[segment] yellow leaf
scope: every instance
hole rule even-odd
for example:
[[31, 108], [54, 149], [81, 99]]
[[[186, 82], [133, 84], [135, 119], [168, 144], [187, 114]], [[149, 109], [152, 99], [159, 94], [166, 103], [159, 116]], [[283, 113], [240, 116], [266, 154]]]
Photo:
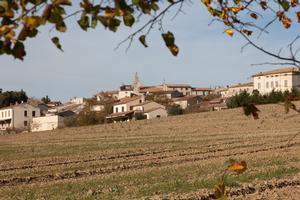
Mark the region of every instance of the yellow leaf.
[[237, 162], [233, 163], [226, 168], [230, 171], [233, 171], [238, 173], [242, 173], [247, 169], [247, 165], [245, 161], [240, 161], [242, 162]]
[[25, 18], [24, 16], [23, 22], [25, 26], [26, 27], [30, 30], [32, 30], [36, 28], [42, 24], [43, 20], [41, 17], [35, 16], [26, 16]]
[[4, 35], [9, 32], [11, 28], [7, 25], [4, 25], [0, 26], [0, 36], [3, 35]]
[[238, 13], [241, 9], [238, 7], [232, 7], [231, 10], [233, 13]]
[[226, 29], [224, 32], [228, 35], [232, 37], [234, 35], [234, 31], [231, 29]]

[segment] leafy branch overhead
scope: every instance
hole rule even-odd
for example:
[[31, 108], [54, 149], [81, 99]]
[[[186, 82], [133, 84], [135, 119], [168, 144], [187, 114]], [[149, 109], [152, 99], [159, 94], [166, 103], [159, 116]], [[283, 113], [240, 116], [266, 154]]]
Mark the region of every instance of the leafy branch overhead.
[[[170, 31], [164, 31], [163, 22], [167, 14], [176, 16], [183, 11], [184, 5], [193, 5], [191, 0], [169, 0], [165, 1], [151, 0], [112, 0], [102, 1], [82, 0], [78, 1], [64, 0], [0, 0], [0, 55], [4, 54], [13, 56], [15, 58], [23, 60], [26, 53], [24, 41], [30, 38], [37, 37], [40, 32], [39, 29], [43, 26], [50, 25], [50, 31], [54, 30], [63, 33], [68, 31], [66, 20], [70, 19], [73, 16], [77, 18], [77, 24], [82, 30], [87, 31], [102, 26], [109, 31], [116, 32], [122, 25], [129, 28], [140, 26], [139, 28], [135, 28], [133, 33], [123, 40], [118, 46], [128, 41], [128, 49], [135, 38], [145, 47], [148, 47], [149, 42], [147, 38], [153, 28], [157, 28], [161, 33], [162, 38], [172, 55], [177, 56], [179, 52], [179, 48], [175, 42], [174, 34]], [[290, 0], [270, 1], [260, 0], [256, 1], [250, 0], [234, 0], [230, 1], [208, 0], [202, 0], [203, 4], [207, 7], [208, 13], [212, 16], [214, 21], [219, 21], [225, 25], [224, 33], [232, 37], [237, 33], [242, 35], [248, 43], [264, 53], [279, 59], [283, 60], [288, 64], [300, 65], [297, 55], [299, 51], [295, 46], [299, 37], [293, 40], [289, 45], [289, 55], [283, 55], [267, 50], [254, 42], [253, 37], [254, 33], [260, 35], [264, 33], [268, 33], [268, 27], [277, 21], [281, 24], [284, 29], [288, 29], [294, 24], [300, 22], [300, 12], [298, 9], [299, 4], [298, 0]], [[52, 41], [57, 48], [63, 50], [58, 37], [52, 37]], [[273, 17], [268, 21], [267, 19], [271, 16]]]

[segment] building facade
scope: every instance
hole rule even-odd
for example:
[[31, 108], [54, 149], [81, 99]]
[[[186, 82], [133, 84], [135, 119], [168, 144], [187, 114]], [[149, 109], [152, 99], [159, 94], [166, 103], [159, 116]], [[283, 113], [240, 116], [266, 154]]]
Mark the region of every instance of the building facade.
[[42, 131], [53, 130], [58, 128], [62, 128], [65, 127], [64, 120], [64, 118], [58, 115], [54, 115], [50, 116], [45, 116], [41, 117], [33, 118], [33, 120], [31, 124], [31, 131], [33, 132]]
[[26, 103], [21, 103], [23, 104], [18, 104], [7, 107], [0, 109], [0, 130], [14, 129], [19, 130], [30, 130], [30, 124], [32, 123], [32, 119], [36, 117], [40, 117], [40, 110], [39, 108]]
[[261, 72], [252, 76], [253, 77], [254, 85], [254, 89], [259, 91], [261, 95], [262, 94], [266, 94], [269, 93], [274, 90], [275, 91], [290, 91], [293, 89], [291, 88], [299, 89], [300, 87], [300, 72], [299, 68], [295, 67], [291, 67], [289, 68], [285, 68], [273, 70], [271, 71]]

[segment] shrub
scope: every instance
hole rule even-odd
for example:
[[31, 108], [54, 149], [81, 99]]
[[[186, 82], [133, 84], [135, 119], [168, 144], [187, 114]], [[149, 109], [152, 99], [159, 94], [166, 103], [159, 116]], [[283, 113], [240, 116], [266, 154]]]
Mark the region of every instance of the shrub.
[[179, 115], [183, 114], [183, 109], [179, 106], [181, 105], [174, 104], [172, 105], [167, 106], [167, 109], [168, 115]]
[[263, 95], [259, 94], [259, 90], [254, 90], [251, 95], [245, 91], [241, 93], [230, 98], [227, 102], [228, 109], [229, 108], [233, 108], [240, 107], [244, 105], [252, 103], [255, 104], [263, 104], [276, 103], [283, 102], [285, 101], [287, 97], [292, 95], [296, 97], [300, 97], [300, 94], [298, 90], [294, 89], [290, 92], [288, 91], [284, 91], [286, 92], [272, 90], [270, 93]]

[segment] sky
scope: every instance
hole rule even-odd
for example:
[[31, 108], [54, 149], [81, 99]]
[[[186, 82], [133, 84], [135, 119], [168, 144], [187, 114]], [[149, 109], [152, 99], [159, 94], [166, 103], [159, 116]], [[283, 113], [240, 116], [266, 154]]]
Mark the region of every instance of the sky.
[[[241, 48], [246, 42], [237, 35], [231, 38], [223, 32], [224, 28], [222, 24], [215, 23], [209, 26], [211, 19], [204, 7], [197, 0], [193, 5], [184, 7], [185, 14], [180, 14], [172, 21], [174, 12], [170, 12], [164, 21], [164, 30], [173, 32], [176, 38], [175, 42], [181, 49], [177, 57], [172, 56], [164, 44], [159, 31], [153, 30], [147, 38], [148, 48], [144, 48], [136, 38], [126, 53], [126, 44], [115, 50], [116, 45], [143, 24], [136, 24], [133, 29], [123, 27], [116, 33], [111, 32], [100, 26], [95, 30], [84, 32], [75, 24], [79, 16], [68, 19], [68, 32], [60, 35], [54, 31], [49, 32], [49, 27], [42, 29], [38, 37], [26, 41], [27, 55], [24, 61], [20, 61], [8, 56], [0, 56], [0, 87], [4, 90], [25, 90], [28, 96], [39, 98], [48, 95], [51, 99], [65, 101], [73, 97], [90, 97], [100, 91], [117, 89], [122, 84], [131, 84], [135, 72], [137, 72], [143, 85], [157, 85], [163, 82], [170, 83], [188, 83], [195, 87], [207, 87], [222, 86], [251, 81], [251, 75], [266, 70], [274, 69], [276, 66], [252, 66], [252, 64], [270, 61], [269, 57], [249, 46], [241, 54]], [[286, 43], [287, 39], [276, 33], [271, 37], [263, 37], [259, 40], [267, 48], [272, 49], [274, 44]], [[54, 36], [59, 36], [64, 50], [63, 53], [56, 49], [50, 40]]]

